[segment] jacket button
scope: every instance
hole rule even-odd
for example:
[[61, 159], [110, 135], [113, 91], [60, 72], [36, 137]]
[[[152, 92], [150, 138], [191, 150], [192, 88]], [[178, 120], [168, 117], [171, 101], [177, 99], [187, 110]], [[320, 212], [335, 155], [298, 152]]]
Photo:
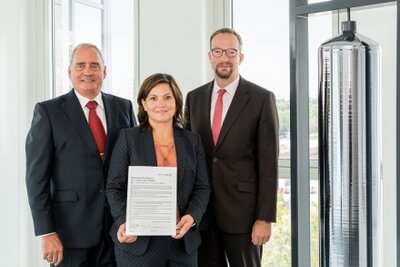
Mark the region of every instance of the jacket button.
[[216, 163], [218, 160], [215, 156], [213, 159], [213, 163]]

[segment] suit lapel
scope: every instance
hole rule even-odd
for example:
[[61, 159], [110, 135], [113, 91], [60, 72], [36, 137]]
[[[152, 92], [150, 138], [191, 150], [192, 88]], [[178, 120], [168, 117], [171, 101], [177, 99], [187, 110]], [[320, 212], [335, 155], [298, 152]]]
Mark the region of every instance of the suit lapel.
[[185, 168], [186, 161], [185, 154], [185, 149], [182, 131], [176, 128], [174, 130], [174, 140], [176, 148], [177, 166], [178, 173], [177, 174], [177, 188], [179, 193], [179, 187], [180, 189], [183, 182], [183, 174], [182, 172]]
[[112, 150], [112, 145], [110, 141], [113, 137], [118, 135], [118, 128], [119, 130], [118, 123], [118, 110], [116, 101], [114, 101], [113, 97], [107, 94], [103, 93], [102, 92], [102, 97], [104, 105], [106, 119], [107, 125], [107, 130], [106, 151], [106, 157], [111, 156], [108, 152]]
[[221, 130], [216, 146], [215, 147], [215, 151], [220, 146], [230, 129], [233, 125], [236, 120], [241, 113], [246, 104], [249, 100], [249, 95], [248, 88], [244, 86], [243, 85], [243, 79], [241, 78], [237, 89], [227, 113], [222, 125]]
[[206, 89], [202, 93], [201, 97], [199, 99], [200, 103], [200, 107], [204, 107], [206, 108], [201, 110], [205, 110], [208, 112], [202, 112], [200, 116], [200, 125], [206, 125], [205, 130], [205, 139], [203, 140], [205, 148], [206, 147], [210, 147], [214, 148], [214, 143], [212, 133], [210, 117], [211, 107], [211, 96], [214, 82], [210, 82]]
[[89, 147], [94, 153], [98, 155], [97, 147], [93, 138], [90, 130], [89, 125], [86, 119], [81, 106], [73, 90], [71, 90], [65, 97], [65, 101], [61, 103], [61, 105], [65, 112], [72, 122], [78, 131]]
[[139, 145], [145, 144], [144, 145], [144, 155], [140, 155], [138, 156], [143, 156], [145, 157], [145, 161], [148, 165], [149, 166], [157, 166], [157, 161], [156, 154], [153, 137], [151, 129], [146, 129], [141, 131], [141, 139], [138, 144]]

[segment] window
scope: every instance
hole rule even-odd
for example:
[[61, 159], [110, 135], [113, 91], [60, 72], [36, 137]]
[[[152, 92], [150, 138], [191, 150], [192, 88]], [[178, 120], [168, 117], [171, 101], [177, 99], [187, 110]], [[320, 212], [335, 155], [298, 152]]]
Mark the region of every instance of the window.
[[233, 1], [233, 28], [239, 32], [243, 39], [243, 46], [244, 60], [240, 67], [240, 72], [243, 77], [264, 87], [273, 92], [276, 97], [280, 123], [280, 134], [279, 184], [277, 218], [277, 223], [273, 225], [271, 240], [263, 248], [264, 253], [262, 262], [263, 266], [291, 266], [291, 235], [290, 192], [290, 122], [289, 99], [290, 90], [289, 45], [289, 1], [276, 1], [272, 2], [260, 0], [251, 0], [250, 2], [244, 1]]
[[134, 74], [133, 70], [134, 62], [134, 2], [127, 0], [54, 0], [54, 49], [53, 53], [54, 63], [54, 82], [53, 95], [56, 96], [66, 93], [72, 88], [67, 73], [71, 53], [73, 48], [78, 44], [83, 42], [92, 43], [99, 47], [102, 51], [107, 69], [107, 75], [103, 87], [103, 91], [117, 95], [128, 99], [133, 100], [133, 94]]

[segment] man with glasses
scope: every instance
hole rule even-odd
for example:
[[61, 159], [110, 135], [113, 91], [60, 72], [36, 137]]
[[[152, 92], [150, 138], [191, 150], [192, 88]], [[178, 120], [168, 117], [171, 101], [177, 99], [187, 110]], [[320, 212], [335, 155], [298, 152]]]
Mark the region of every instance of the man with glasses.
[[242, 40], [239, 34], [232, 29], [222, 28], [213, 33], [210, 38], [210, 51], [208, 55], [214, 74], [214, 80], [188, 93], [186, 101], [185, 116], [187, 128], [201, 135], [206, 152], [209, 172], [213, 191], [207, 211], [200, 226], [203, 240], [198, 253], [200, 267], [225, 266], [235, 267], [248, 266], [261, 266], [262, 245], [270, 239], [271, 233], [271, 223], [276, 221], [278, 152], [279, 148], [278, 133], [278, 119], [275, 98], [272, 92], [246, 80], [239, 75], [239, 66], [243, 60], [242, 47]]

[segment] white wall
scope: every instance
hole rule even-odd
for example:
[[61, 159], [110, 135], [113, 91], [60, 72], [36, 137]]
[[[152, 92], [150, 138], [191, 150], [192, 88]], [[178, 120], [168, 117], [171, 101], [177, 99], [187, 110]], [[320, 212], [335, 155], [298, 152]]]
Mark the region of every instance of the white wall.
[[[214, 22], [214, 6], [220, 6], [223, 1], [198, 1], [176, 0], [163, 1], [155, 0], [136, 0], [137, 15], [136, 26], [138, 36], [136, 45], [138, 48], [136, 58], [138, 59], [136, 69], [136, 82], [140, 83], [148, 76], [154, 73], [159, 72], [169, 73], [174, 76], [181, 88], [185, 93], [197, 87], [210, 80], [212, 76], [210, 71], [207, 54], [209, 49], [208, 44], [209, 35], [215, 29]], [[136, 84], [135, 88], [137, 96], [138, 84]]]
[[33, 235], [33, 229], [26, 195], [24, 175], [25, 171], [25, 162], [24, 141], [30, 122], [34, 103], [48, 97], [49, 88], [48, 84], [50, 72], [48, 70], [49, 32], [46, 27], [48, 15], [47, 0], [15, 0], [11, 1], [0, 0], [0, 88], [1, 92], [0, 105], [0, 123], [2, 131], [0, 131], [0, 159], [1, 181], [0, 194], [1, 198], [0, 207], [2, 214], [0, 233], [0, 266], [39, 266], [38, 261], [32, 260], [34, 255], [39, 255], [37, 240]]

